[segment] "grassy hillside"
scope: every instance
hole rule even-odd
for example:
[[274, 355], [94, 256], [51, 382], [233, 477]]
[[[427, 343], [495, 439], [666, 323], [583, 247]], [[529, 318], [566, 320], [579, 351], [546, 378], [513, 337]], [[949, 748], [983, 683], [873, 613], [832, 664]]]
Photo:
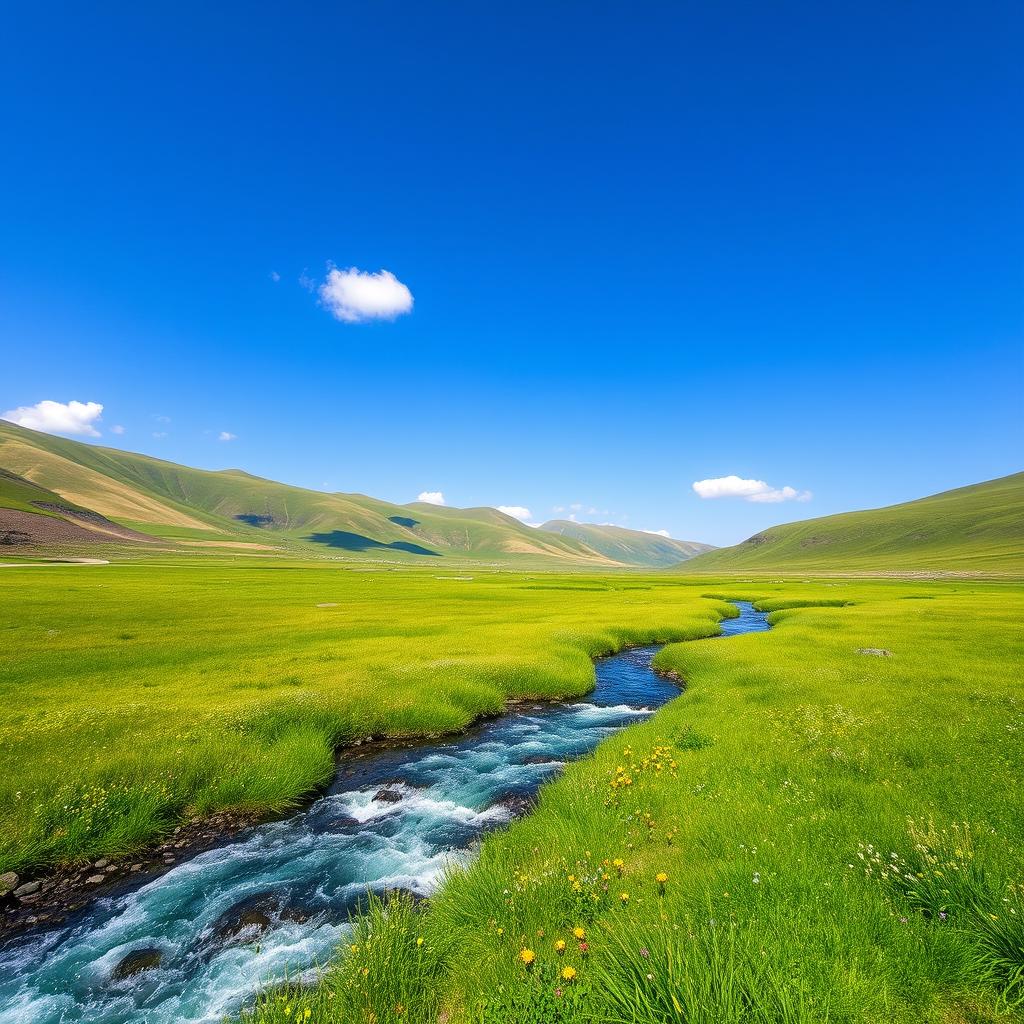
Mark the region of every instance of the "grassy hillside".
[[45, 507], [48, 505], [63, 505], [78, 508], [57, 494], [4, 468], [0, 468], [0, 507], [26, 512], [52, 515], [56, 514]]
[[1024, 473], [1020, 473], [882, 509], [853, 512], [769, 528], [740, 544], [701, 555], [681, 566], [681, 571], [707, 573], [739, 571], [905, 572], [926, 571], [1024, 574]]
[[560, 564], [613, 569], [622, 563], [571, 538], [542, 534], [493, 509], [450, 509], [419, 503], [396, 505], [359, 494], [327, 493], [296, 487], [257, 477], [236, 468], [220, 471], [199, 470], [146, 456], [73, 441], [0, 422], [0, 466], [21, 480], [0, 485], [0, 508], [43, 513], [25, 488], [37, 487], [53, 496], [165, 541], [162, 552], [171, 548], [278, 551], [307, 557], [356, 558], [406, 562], [428, 562], [437, 558], [528, 565]]
[[671, 566], [705, 552], [714, 550], [714, 546], [697, 542], [679, 540], [645, 532], [608, 525], [583, 524], [565, 520], [553, 520], [542, 524], [542, 530], [579, 541], [613, 560], [639, 566], [662, 567]]

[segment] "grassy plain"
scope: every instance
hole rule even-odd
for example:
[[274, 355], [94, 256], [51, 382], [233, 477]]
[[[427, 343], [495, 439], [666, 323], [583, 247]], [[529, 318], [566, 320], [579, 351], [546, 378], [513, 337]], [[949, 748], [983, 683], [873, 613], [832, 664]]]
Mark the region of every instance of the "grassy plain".
[[635, 641], [681, 639], [715, 632], [717, 613], [690, 585], [671, 578], [542, 576], [403, 571], [196, 560], [193, 564], [0, 568], [0, 872], [123, 852], [145, 843], [174, 820], [223, 808], [278, 810], [330, 777], [335, 747], [360, 736], [434, 733], [458, 729], [479, 715], [498, 711], [508, 697], [584, 693], [593, 683], [592, 657]]
[[[454, 873], [425, 907], [375, 905], [318, 988], [270, 993], [256, 1013], [260, 1024], [309, 1021], [722, 1022], [942, 1022], [946, 1024], [1019, 1019], [1024, 992], [1024, 700], [1019, 673], [1024, 594], [1019, 586], [945, 583], [850, 582], [723, 585], [720, 580], [695, 582], [693, 593], [752, 598], [774, 613], [771, 633], [672, 645], [658, 656], [659, 666], [686, 679], [686, 692], [647, 721], [615, 736], [545, 789], [537, 812], [488, 838], [471, 867]], [[889, 656], [857, 653], [868, 648], [889, 651]]]
[[[259, 1024], [332, 1021], [827, 1022], [973, 1022], [1017, 1019], [1024, 992], [1024, 779], [1024, 702], [1019, 675], [1024, 588], [1013, 584], [937, 581], [734, 582], [674, 576], [593, 576], [365, 569], [197, 560], [191, 564], [7, 568], [0, 574], [0, 871], [126, 851], [185, 816], [226, 808], [280, 809], [330, 776], [333, 747], [362, 735], [426, 733], [455, 729], [513, 696], [581, 694], [592, 684], [592, 657], [641, 640], [674, 640], [657, 662], [686, 681], [686, 692], [648, 721], [614, 737], [544, 790], [537, 812], [484, 841], [479, 857], [422, 907], [375, 905], [319, 986], [272, 993], [256, 1011]], [[771, 633], [712, 641], [723, 598], [752, 598], [774, 614]]]

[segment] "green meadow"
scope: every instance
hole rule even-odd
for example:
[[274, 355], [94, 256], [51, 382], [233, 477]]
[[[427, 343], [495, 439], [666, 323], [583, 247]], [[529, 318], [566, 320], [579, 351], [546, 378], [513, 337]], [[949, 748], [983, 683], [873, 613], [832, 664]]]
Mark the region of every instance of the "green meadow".
[[[431, 901], [373, 903], [317, 987], [273, 990], [256, 1007], [257, 1021], [407, 1021], [956, 1022], [1012, 1019], [1024, 997], [1024, 818], [1021, 797], [1024, 714], [1019, 677], [1024, 589], [1000, 583], [861, 581], [737, 582], [667, 575], [542, 575], [196, 562], [192, 564], [4, 568], [0, 869], [24, 871], [139, 848], [182, 819], [224, 808], [281, 811], [331, 777], [335, 748], [367, 735], [432, 734], [455, 730], [515, 697], [581, 694], [593, 683], [593, 657], [642, 641], [671, 641], [655, 664], [686, 683], [682, 695], [644, 723], [617, 734], [543, 790], [537, 812], [486, 839], [470, 868], [453, 872]], [[729, 598], [751, 599], [773, 613], [771, 633], [712, 640]]]
[[672, 645], [655, 662], [686, 681], [685, 693], [646, 722], [618, 734], [544, 790], [536, 812], [486, 839], [473, 865], [452, 873], [434, 898], [417, 908], [402, 900], [372, 906], [317, 988], [280, 989], [263, 997], [257, 1021], [365, 1021], [868, 1022], [973, 1022], [1017, 1019], [1024, 996], [1024, 819], [1021, 797], [1024, 711], [1019, 674], [1024, 594], [1019, 586], [939, 583], [840, 582], [729, 585], [708, 579], [693, 583], [690, 595], [749, 598], [773, 612], [771, 633]]

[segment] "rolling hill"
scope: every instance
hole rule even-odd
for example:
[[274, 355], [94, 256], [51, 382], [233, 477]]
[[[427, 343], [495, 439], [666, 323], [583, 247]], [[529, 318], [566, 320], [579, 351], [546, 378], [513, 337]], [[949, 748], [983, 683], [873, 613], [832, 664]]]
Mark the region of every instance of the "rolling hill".
[[135, 550], [251, 553], [428, 563], [443, 559], [523, 566], [552, 566], [603, 569], [657, 565], [638, 550], [613, 556], [580, 540], [530, 528], [493, 508], [458, 509], [419, 503], [396, 505], [360, 494], [324, 493], [256, 477], [239, 469], [212, 471], [195, 469], [146, 456], [57, 437], [0, 421], [0, 539], [6, 536], [5, 551], [18, 546], [25, 553], [100, 543], [123, 543]]
[[967, 572], [1024, 574], [1024, 472], [900, 504], [873, 510], [852, 512], [772, 527], [735, 546], [706, 553], [681, 565], [679, 571], [701, 573], [765, 571], [774, 572]]
[[632, 564], [665, 567], [671, 566], [705, 552], [714, 550], [714, 546], [697, 542], [677, 540], [660, 535], [611, 525], [586, 524], [565, 520], [552, 520], [541, 525], [542, 530], [574, 539], [614, 560]]

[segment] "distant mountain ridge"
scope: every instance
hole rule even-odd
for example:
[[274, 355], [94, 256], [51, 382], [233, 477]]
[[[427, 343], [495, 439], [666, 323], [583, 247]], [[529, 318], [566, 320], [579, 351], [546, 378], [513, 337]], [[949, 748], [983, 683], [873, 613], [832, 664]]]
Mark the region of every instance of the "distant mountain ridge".
[[697, 573], [768, 571], [773, 572], [967, 572], [1024, 574], [1024, 473], [1018, 473], [896, 505], [872, 510], [845, 513], [772, 527], [735, 546], [708, 552], [681, 566], [679, 571]]
[[133, 545], [137, 550], [185, 551], [216, 550], [308, 557], [354, 558], [427, 564], [445, 559], [496, 564], [604, 569], [654, 567], [641, 548], [617, 558], [574, 538], [531, 528], [494, 508], [461, 509], [418, 503], [398, 505], [360, 494], [324, 493], [264, 479], [238, 469], [215, 471], [199, 470], [147, 456], [61, 438], [0, 421], [0, 538], [4, 551], [43, 552], [97, 543]]
[[566, 520], [552, 520], [543, 524], [540, 529], [579, 541], [610, 558], [630, 564], [639, 564], [661, 567], [668, 567], [715, 549], [713, 545], [690, 541], [678, 540], [661, 535], [607, 524], [587, 524]]

